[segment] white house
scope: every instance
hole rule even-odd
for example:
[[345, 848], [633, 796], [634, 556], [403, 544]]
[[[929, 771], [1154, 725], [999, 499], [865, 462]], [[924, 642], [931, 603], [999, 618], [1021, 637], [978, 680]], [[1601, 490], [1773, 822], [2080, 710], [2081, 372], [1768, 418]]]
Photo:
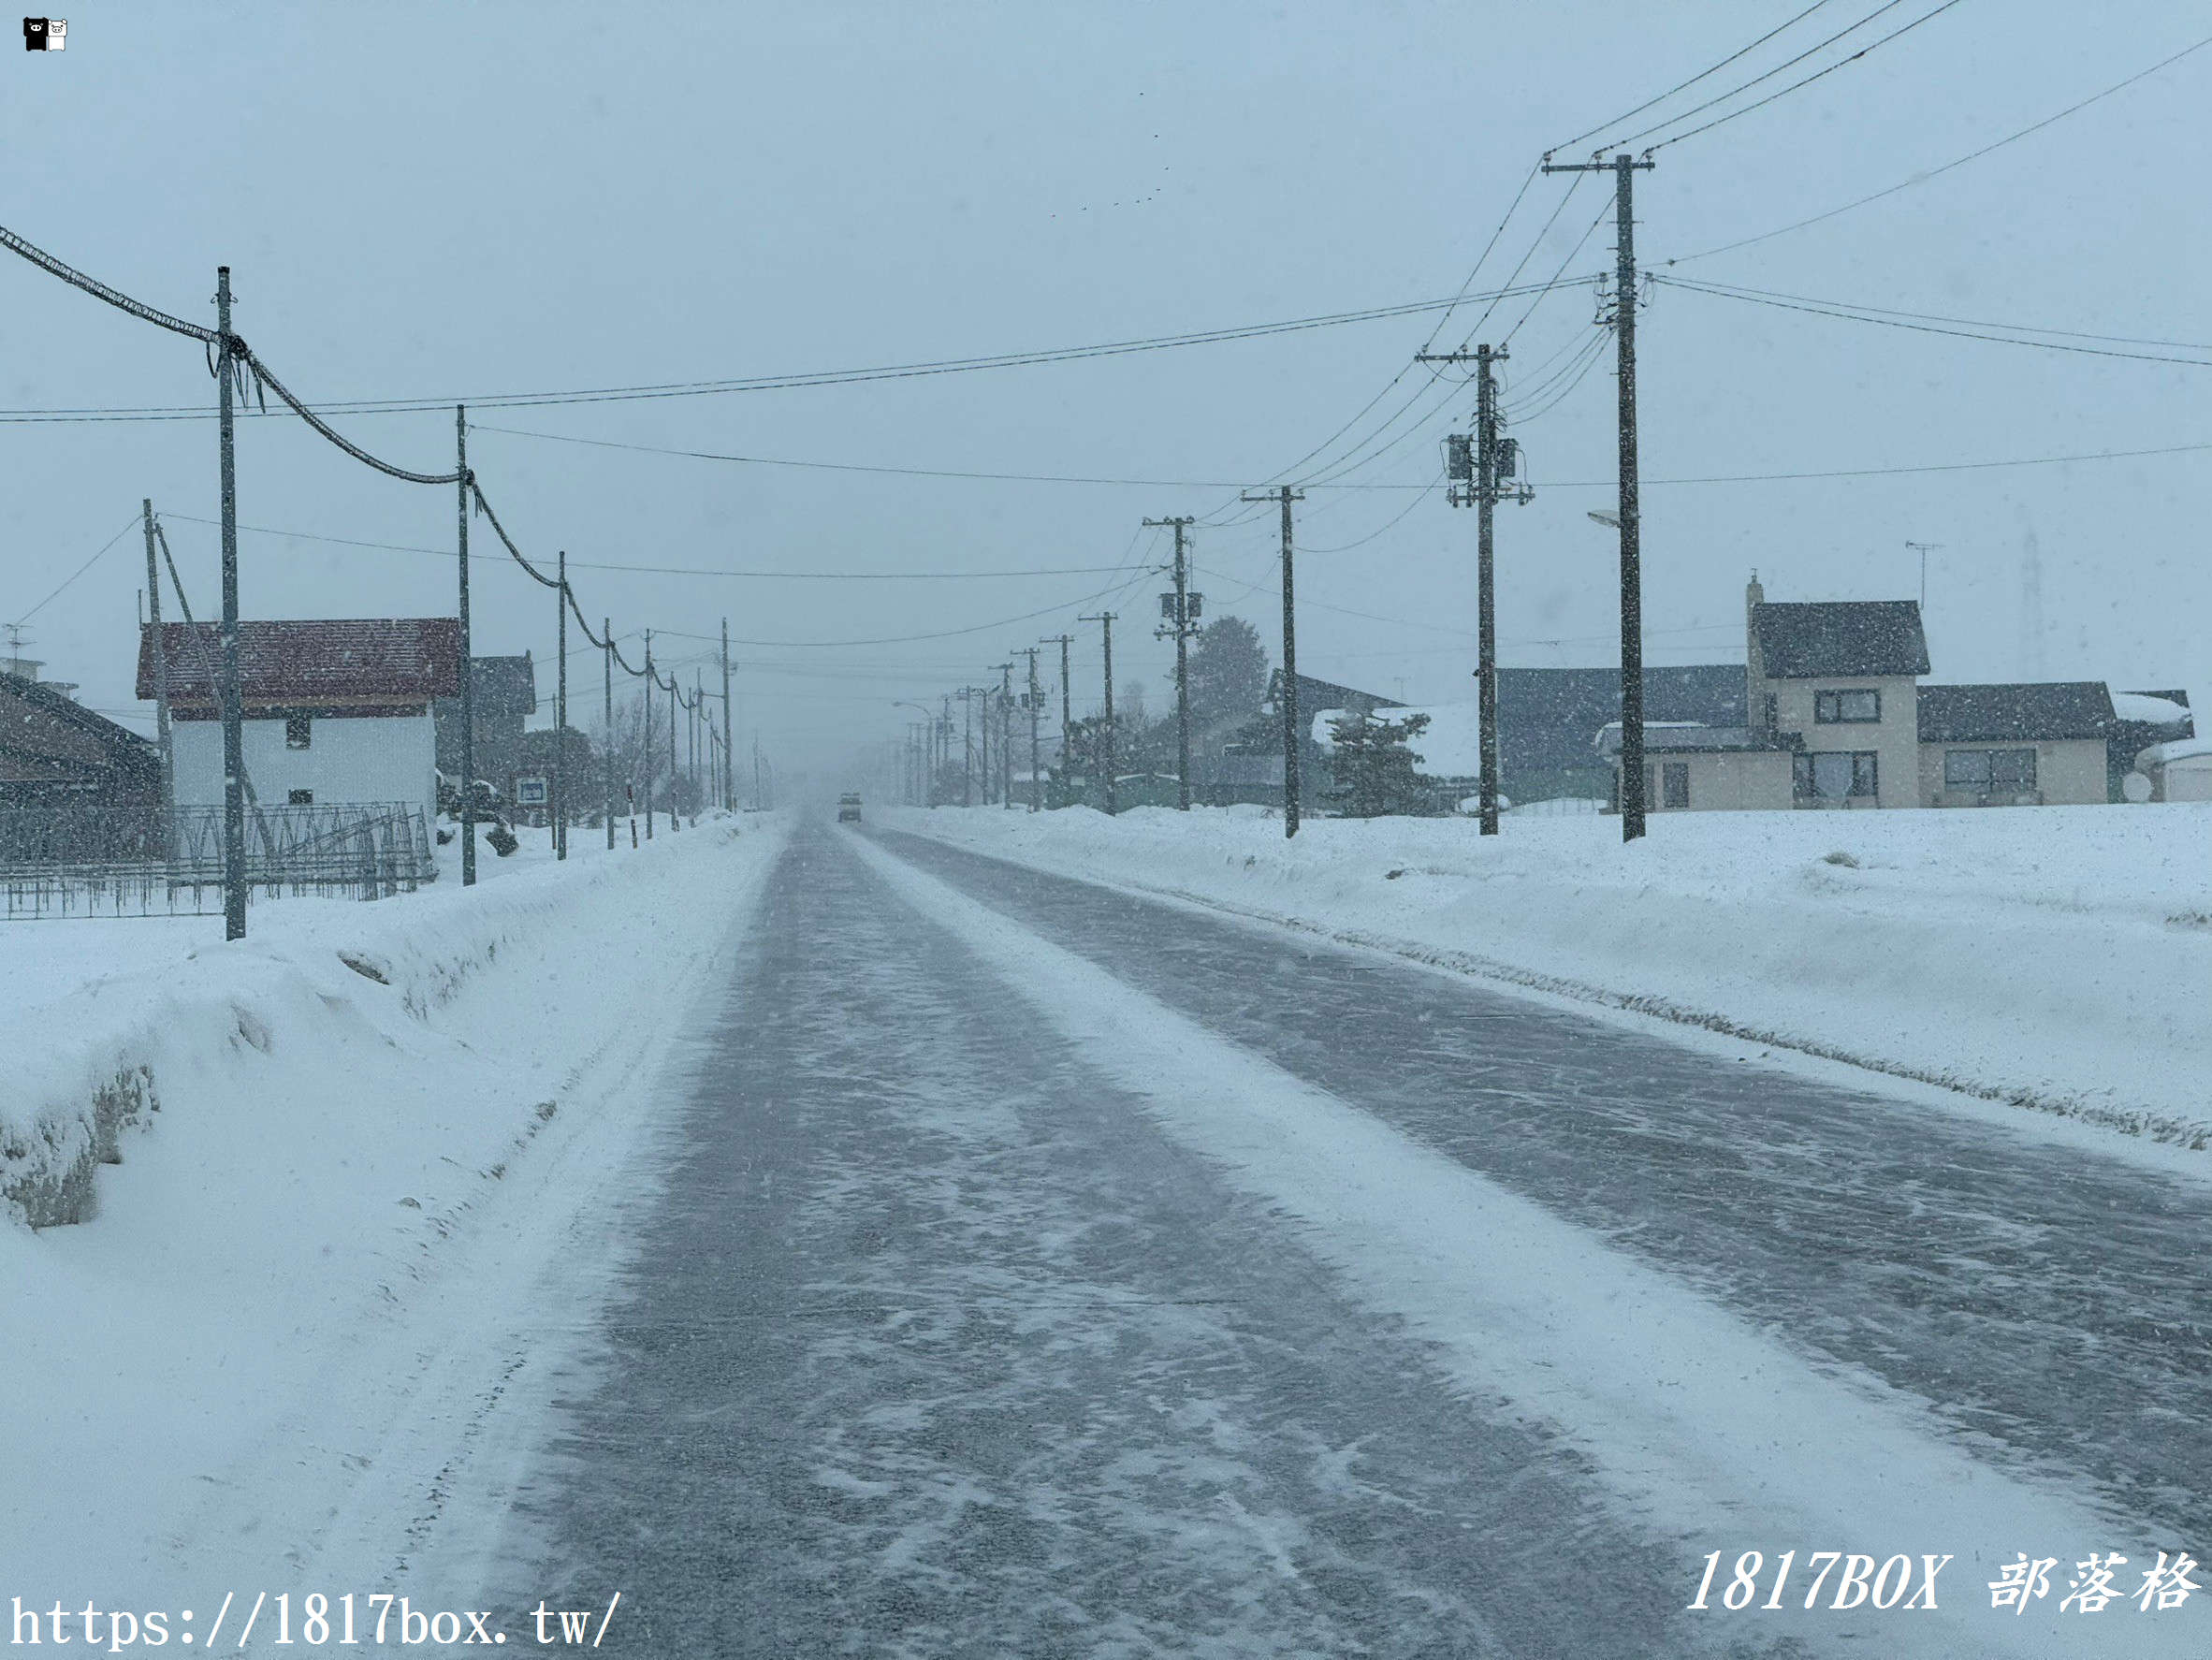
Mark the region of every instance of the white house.
[[[244, 766], [254, 799], [263, 805], [404, 804], [434, 816], [437, 801], [436, 749], [431, 703], [458, 692], [459, 633], [452, 619], [375, 619], [240, 622], [238, 644]], [[180, 806], [218, 805], [224, 800], [224, 752], [220, 686], [221, 632], [214, 624], [163, 624], [161, 637], [172, 721], [176, 803]], [[142, 624], [137, 685], [141, 699], [154, 697], [154, 630]]]

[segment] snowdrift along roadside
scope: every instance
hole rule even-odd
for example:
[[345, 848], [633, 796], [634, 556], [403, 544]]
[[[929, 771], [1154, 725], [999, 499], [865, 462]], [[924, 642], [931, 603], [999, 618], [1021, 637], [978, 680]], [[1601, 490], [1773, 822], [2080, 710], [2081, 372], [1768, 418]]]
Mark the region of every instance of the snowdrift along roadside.
[[[312, 1566], [325, 1578], [299, 1590], [384, 1589], [441, 1531], [473, 1546], [506, 1524], [505, 1474], [539, 1431], [562, 1358], [594, 1306], [589, 1278], [619, 1260], [623, 1238], [602, 1208], [641, 1178], [637, 1154], [682, 1095], [673, 1074], [698, 1008], [728, 995], [728, 968], [787, 834], [780, 820], [748, 816], [562, 866], [509, 863], [473, 890], [451, 884], [372, 905], [284, 901], [260, 909], [246, 942], [176, 940], [169, 958], [62, 989], [6, 1034], [36, 1087], [10, 1079], [9, 1123], [57, 1127], [40, 1145], [91, 1144], [81, 1084], [139, 1069], [160, 1107], [120, 1128], [121, 1165], [97, 1172], [98, 1214], [84, 1225], [33, 1230], [0, 1219], [0, 1329], [10, 1332], [9, 1412], [20, 1430], [0, 1465], [0, 1558], [27, 1602], [188, 1608], [224, 1584], [282, 1584]], [[162, 954], [161, 933], [121, 935], [131, 924], [40, 924], [28, 954], [81, 952], [89, 962]], [[550, 1310], [531, 1277], [556, 1256], [573, 1267]], [[424, 1588], [450, 1600], [466, 1588], [442, 1577]]]
[[[189, 1075], [252, 1094], [263, 1088], [254, 1056], [354, 1030], [363, 1013], [377, 1023], [395, 1012], [419, 1024], [524, 940], [575, 949], [608, 910], [662, 892], [677, 866], [691, 867], [730, 844], [738, 822], [710, 820], [692, 831], [610, 856], [584, 836], [565, 866], [541, 856], [508, 864], [484, 855], [484, 882], [464, 890], [455, 870], [421, 892], [369, 904], [305, 898], [255, 902], [246, 940], [224, 942], [221, 917], [15, 924], [0, 936], [0, 1052], [9, 1062], [0, 1087], [0, 1211], [39, 1227], [89, 1220], [98, 1208], [95, 1175], [157, 1123], [168, 1081]], [[517, 1035], [535, 1046], [546, 1033]]]
[[1659, 815], [1645, 840], [1623, 846], [1614, 818], [1506, 818], [1503, 836], [1484, 839], [1466, 820], [1310, 820], [1291, 841], [1262, 809], [1135, 809], [1113, 819], [1084, 808], [1035, 815], [994, 809], [890, 809], [886, 823], [1048, 870], [1163, 895], [1579, 999], [1644, 1012], [2194, 1148], [2212, 1146], [2212, 808], [2180, 805], [1878, 814], [1736, 813]]

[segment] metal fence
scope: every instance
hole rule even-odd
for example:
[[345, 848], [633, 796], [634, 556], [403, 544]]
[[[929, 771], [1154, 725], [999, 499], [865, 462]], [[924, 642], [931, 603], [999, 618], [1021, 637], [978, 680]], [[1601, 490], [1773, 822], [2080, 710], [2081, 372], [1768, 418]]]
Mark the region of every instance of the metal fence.
[[[224, 809], [218, 806], [158, 809], [55, 808], [0, 810], [0, 919], [218, 915], [223, 910]], [[245, 877], [251, 892], [370, 900], [414, 890], [436, 876], [426, 813], [415, 804], [250, 805], [245, 815]]]

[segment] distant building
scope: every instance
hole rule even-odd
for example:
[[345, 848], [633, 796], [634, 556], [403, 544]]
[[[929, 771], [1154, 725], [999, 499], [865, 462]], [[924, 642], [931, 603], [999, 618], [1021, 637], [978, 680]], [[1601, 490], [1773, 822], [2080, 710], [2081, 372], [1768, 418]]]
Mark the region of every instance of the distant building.
[[1920, 789], [1923, 805], [1933, 807], [2086, 804], [2110, 801], [2109, 744], [2117, 719], [2106, 686], [2100, 681], [1931, 686], [1919, 687]]
[[160, 805], [160, 768], [154, 744], [75, 702], [59, 685], [36, 678], [36, 663], [0, 659], [32, 673], [0, 671], [0, 811], [60, 808], [150, 811]]
[[[255, 799], [265, 805], [401, 803], [434, 813], [437, 796], [432, 701], [458, 691], [458, 623], [451, 618], [240, 621], [238, 644], [244, 764]], [[217, 805], [224, 800], [224, 741], [219, 690], [221, 644], [218, 625], [172, 623], [161, 625], [171, 715], [176, 802], [181, 807]], [[153, 626], [141, 624], [137, 694], [149, 701], [154, 696]]]
[[[515, 656], [478, 656], [471, 658], [473, 724], [473, 760], [475, 777], [491, 784], [506, 801], [514, 800], [516, 778], [525, 770], [524, 733], [526, 719], [536, 712], [535, 668], [530, 652]], [[435, 705], [437, 767], [447, 779], [458, 783], [461, 764], [460, 712], [457, 683], [450, 697], [442, 697]]]
[[[1594, 735], [1620, 719], [1622, 680], [1618, 667], [1545, 668], [1501, 666], [1497, 671], [1500, 791], [1518, 805], [1560, 798], [1605, 801], [1613, 794], [1612, 762], [1594, 749]], [[1742, 663], [1646, 666], [1641, 674], [1647, 731], [1654, 723], [1692, 722], [1718, 729], [1745, 726], [1746, 677]]]

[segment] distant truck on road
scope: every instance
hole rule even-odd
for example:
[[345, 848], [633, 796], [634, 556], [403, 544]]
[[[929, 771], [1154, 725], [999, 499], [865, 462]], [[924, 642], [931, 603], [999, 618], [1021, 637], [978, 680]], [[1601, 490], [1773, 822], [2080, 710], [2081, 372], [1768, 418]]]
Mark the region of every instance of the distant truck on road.
[[860, 823], [863, 817], [861, 796], [855, 793], [846, 793], [839, 797], [837, 823]]

